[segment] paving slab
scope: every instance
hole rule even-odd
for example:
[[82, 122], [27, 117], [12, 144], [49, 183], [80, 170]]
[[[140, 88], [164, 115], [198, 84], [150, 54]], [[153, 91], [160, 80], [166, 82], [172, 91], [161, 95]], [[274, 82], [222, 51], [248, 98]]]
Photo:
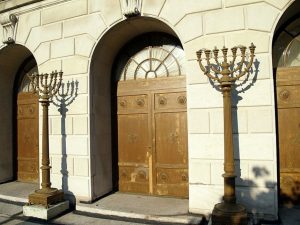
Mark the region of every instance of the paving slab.
[[28, 195], [34, 191], [35, 190], [39, 188], [39, 185], [37, 184], [31, 183], [27, 183], [15, 181], [13, 182], [11, 182], [0, 184], [0, 199], [2, 199], [14, 202], [20, 202], [24, 203], [28, 202]]
[[180, 224], [200, 224], [204, 216], [191, 214], [188, 211], [188, 199], [183, 199], [160, 197], [137, 195], [121, 193], [117, 192], [99, 200], [91, 204], [77, 203], [76, 206], [76, 210], [83, 212], [92, 213], [107, 216], [119, 217], [124, 218], [130, 218], [142, 220], [146, 220], [165, 223]]

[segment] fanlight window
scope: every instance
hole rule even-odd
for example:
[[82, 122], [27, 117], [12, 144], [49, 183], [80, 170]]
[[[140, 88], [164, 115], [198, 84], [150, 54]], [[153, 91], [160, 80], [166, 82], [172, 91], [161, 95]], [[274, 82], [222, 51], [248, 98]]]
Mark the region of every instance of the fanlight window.
[[120, 80], [122, 80], [152, 79], [155, 78], [166, 77], [183, 76], [185, 73], [183, 69], [184, 57], [184, 53], [183, 49], [179, 46], [173, 45], [163, 45], [161, 46], [150, 46], [143, 49], [131, 57], [128, 61], [121, 74]]
[[273, 59], [274, 67], [289, 67], [300, 66], [300, 18], [297, 18], [285, 27], [279, 34], [275, 42], [274, 41], [273, 52]]
[[18, 92], [20, 93], [21, 92], [31, 92], [32, 87], [31, 87], [29, 78], [28, 78], [27, 74], [31, 74], [37, 72], [38, 70], [37, 71], [37, 66], [35, 66], [26, 73], [25, 72], [24, 70], [23, 73], [23, 77], [20, 85], [19, 88]]
[[300, 35], [299, 35], [292, 40], [285, 49], [283, 53], [280, 58], [278, 65], [280, 67], [287, 67], [300, 66]]

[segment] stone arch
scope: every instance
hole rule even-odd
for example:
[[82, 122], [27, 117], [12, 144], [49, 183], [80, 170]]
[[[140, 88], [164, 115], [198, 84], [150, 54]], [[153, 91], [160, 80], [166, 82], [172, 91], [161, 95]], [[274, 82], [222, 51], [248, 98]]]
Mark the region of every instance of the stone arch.
[[[278, 182], [277, 184], [280, 198], [279, 199], [279, 203], [291, 203], [299, 201], [300, 197], [300, 193], [294, 192], [291, 196], [290, 188], [300, 189], [300, 180], [298, 175], [290, 171], [290, 167], [286, 165], [287, 160], [291, 162], [291, 166], [298, 158], [290, 152], [285, 142], [287, 137], [283, 133], [291, 133], [293, 130], [293, 124], [297, 124], [297, 118], [299, 114], [296, 111], [298, 106], [295, 104], [291, 107], [289, 98], [289, 94], [293, 95], [293, 89], [297, 89], [297, 85], [300, 79], [293, 75], [298, 70], [299, 72], [299, 67], [291, 67], [285, 63], [283, 63], [283, 60], [286, 49], [290, 44], [294, 38], [300, 34], [300, 28], [294, 24], [300, 24], [300, 18], [299, 14], [300, 6], [300, 1], [291, 1], [286, 6], [274, 27], [274, 31], [271, 44], [272, 44], [272, 62], [274, 82], [275, 103], [276, 125], [277, 157], [277, 167], [278, 165], [277, 174]], [[289, 145], [295, 148], [293, 141], [293, 136], [289, 135], [288, 139], [291, 144]], [[293, 159], [291, 160], [285, 155], [290, 155]], [[293, 132], [297, 137], [300, 133], [296, 132]], [[283, 77], [287, 80], [282, 82]], [[298, 170], [294, 166], [294, 170]], [[297, 99], [293, 100], [291, 101], [297, 101]]]
[[0, 132], [1, 151], [0, 168], [0, 183], [15, 179], [16, 177], [16, 108], [16, 96], [19, 79], [18, 74], [20, 74], [20, 69], [26, 60], [32, 58], [36, 62], [30, 50], [23, 46], [18, 44], [13, 44], [4, 47], [0, 51], [0, 97], [1, 101], [0, 114], [0, 121], [2, 128]]
[[113, 157], [112, 156], [112, 126], [111, 115], [112, 111], [111, 100], [111, 76], [113, 63], [120, 49], [133, 38], [145, 33], [152, 32], [160, 32], [169, 34], [179, 39], [177, 35], [172, 28], [160, 20], [148, 17], [133, 17], [118, 23], [115, 25], [104, 34], [97, 44], [93, 52], [90, 67], [90, 132], [91, 176], [92, 182], [91, 180], [92, 199], [94, 199], [108, 193], [113, 190], [113, 173], [116, 172], [112, 170]]

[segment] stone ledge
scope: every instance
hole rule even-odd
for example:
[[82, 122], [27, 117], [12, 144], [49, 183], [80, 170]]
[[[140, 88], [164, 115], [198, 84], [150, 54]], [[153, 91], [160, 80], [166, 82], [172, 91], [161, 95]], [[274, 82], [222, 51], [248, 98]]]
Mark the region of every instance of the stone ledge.
[[48, 220], [60, 214], [69, 209], [69, 201], [65, 201], [54, 205], [52, 205], [48, 208], [43, 207], [45, 206], [39, 205], [27, 205], [23, 206], [23, 215], [25, 216], [37, 218], [45, 220]]

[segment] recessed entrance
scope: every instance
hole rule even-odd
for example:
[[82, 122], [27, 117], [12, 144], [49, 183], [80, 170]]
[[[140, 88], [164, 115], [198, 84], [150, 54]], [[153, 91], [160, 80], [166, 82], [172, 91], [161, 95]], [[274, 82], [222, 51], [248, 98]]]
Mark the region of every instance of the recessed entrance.
[[277, 110], [278, 120], [278, 142], [279, 146], [280, 186], [280, 199], [283, 204], [300, 204], [300, 121], [300, 42], [300, 32], [299, 28], [300, 22], [300, 18], [293, 21], [281, 31], [274, 45], [275, 53], [277, 53], [274, 58], [278, 60], [274, 60], [278, 65], [276, 73]]
[[[118, 160], [119, 180], [119, 190], [123, 192], [140, 193], [165, 196], [188, 197], [188, 169], [187, 138], [186, 97], [186, 85], [183, 67], [183, 50], [174, 39], [168, 36], [160, 34], [147, 34], [137, 38], [128, 44], [123, 50], [119, 59], [126, 62], [118, 75], [117, 90]], [[124, 59], [124, 54], [129, 56], [128, 60]], [[132, 45], [137, 49], [132, 53]], [[161, 41], [165, 39], [165, 43]]]
[[17, 103], [17, 170], [17, 180], [23, 182], [30, 182], [37, 183], [39, 178], [39, 153], [39, 146], [38, 139], [39, 135], [38, 114], [39, 109], [38, 106], [38, 95], [30, 92], [29, 78], [28, 80], [27, 73], [30, 74], [37, 71], [35, 60], [31, 57], [24, 62], [19, 71], [18, 77], [19, 77], [21, 81], [18, 86]]

